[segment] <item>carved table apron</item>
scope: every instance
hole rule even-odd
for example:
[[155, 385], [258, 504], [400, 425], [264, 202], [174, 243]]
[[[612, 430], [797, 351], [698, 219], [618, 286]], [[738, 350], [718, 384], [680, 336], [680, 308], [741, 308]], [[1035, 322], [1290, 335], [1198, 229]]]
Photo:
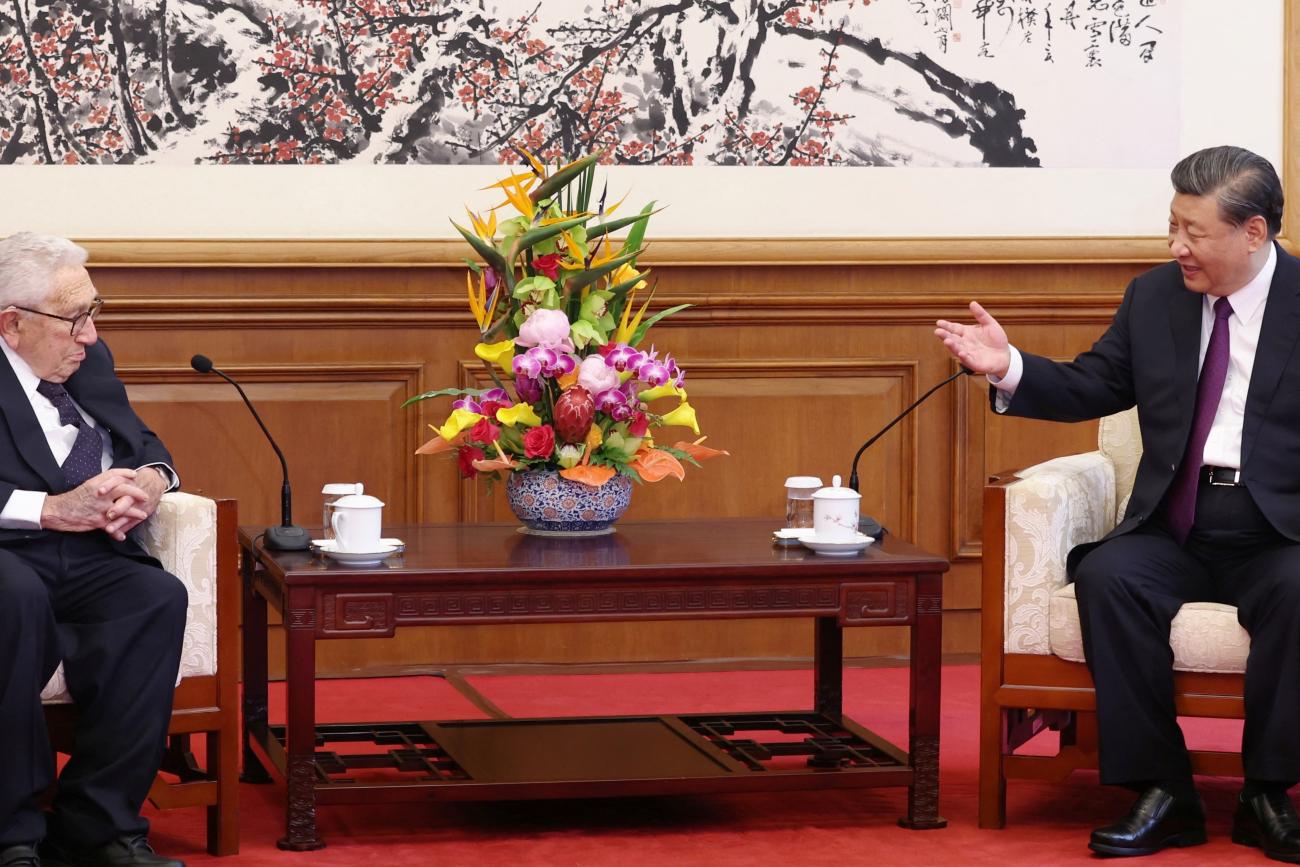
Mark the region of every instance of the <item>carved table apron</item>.
[[[504, 799], [754, 791], [890, 785], [908, 787], [906, 828], [944, 828], [938, 813], [938, 775], [942, 577], [949, 563], [890, 536], [855, 557], [829, 557], [771, 544], [772, 519], [621, 522], [615, 533], [601, 537], [557, 538], [524, 535], [512, 524], [386, 526], [384, 534], [405, 540], [405, 552], [376, 566], [348, 566], [307, 553], [266, 551], [260, 544], [260, 528], [243, 528], [245, 779], [267, 779], [264, 762], [275, 766], [287, 780], [286, 834], [280, 848], [309, 851], [325, 845], [316, 831], [316, 804], [409, 800]], [[776, 617], [814, 618], [814, 685], [811, 709], [737, 713], [317, 725], [315, 719], [315, 643], [318, 639], [390, 637], [401, 626]], [[842, 628], [910, 625], [909, 745], [905, 752], [842, 714]], [[286, 637], [286, 725], [267, 724], [267, 602], [282, 613]], [[387, 750], [348, 755], [328, 746], [353, 742], [384, 745]], [[392, 771], [380, 781], [352, 777], [358, 769]]]

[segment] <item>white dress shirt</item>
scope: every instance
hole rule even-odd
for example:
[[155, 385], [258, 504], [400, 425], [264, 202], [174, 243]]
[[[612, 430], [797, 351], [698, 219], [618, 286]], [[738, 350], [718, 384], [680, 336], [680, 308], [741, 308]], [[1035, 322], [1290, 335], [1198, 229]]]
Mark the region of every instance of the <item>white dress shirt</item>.
[[[70, 453], [79, 431], [77, 427], [61, 425], [58, 410], [50, 400], [36, 392], [41, 380], [21, 357], [0, 338], [0, 346], [7, 358], [25, 395], [29, 400], [56, 462], [61, 466]], [[40, 519], [47, 494], [43, 491], [14, 490], [0, 512], [0, 529], [41, 529]], [[111, 436], [94, 421], [74, 400], [73, 403], [85, 422], [100, 435], [102, 445], [101, 471], [111, 468], [114, 458]], [[176, 472], [165, 463], [145, 464], [157, 469], [168, 483], [168, 491], [179, 487]]]
[[[1234, 313], [1228, 320], [1229, 336], [1229, 365], [1220, 401], [1204, 447], [1202, 465], [1241, 469], [1241, 443], [1245, 406], [1267, 299], [1277, 261], [1276, 248], [1270, 243], [1268, 259], [1262, 268], [1248, 283], [1228, 297]], [[1004, 412], [1024, 373], [1024, 364], [1018, 350], [1012, 345], [1008, 374], [999, 380], [989, 375], [988, 380], [997, 390], [995, 411]], [[1204, 295], [1203, 299], [1199, 360], [1203, 363], [1215, 320], [1213, 306], [1216, 296]]]

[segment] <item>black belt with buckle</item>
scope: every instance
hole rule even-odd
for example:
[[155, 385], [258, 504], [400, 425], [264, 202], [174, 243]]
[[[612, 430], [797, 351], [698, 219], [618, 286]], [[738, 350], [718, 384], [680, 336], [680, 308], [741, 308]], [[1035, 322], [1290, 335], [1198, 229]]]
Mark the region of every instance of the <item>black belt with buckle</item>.
[[1210, 466], [1203, 466], [1201, 470], [1201, 480], [1216, 486], [1245, 486], [1240, 469]]

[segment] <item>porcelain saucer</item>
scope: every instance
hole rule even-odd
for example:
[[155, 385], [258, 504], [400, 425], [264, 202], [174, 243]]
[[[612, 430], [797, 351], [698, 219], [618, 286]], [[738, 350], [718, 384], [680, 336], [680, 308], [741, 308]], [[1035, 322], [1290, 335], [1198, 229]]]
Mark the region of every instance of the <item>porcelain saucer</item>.
[[358, 552], [342, 551], [338, 549], [336, 541], [332, 539], [312, 540], [311, 545], [311, 550], [348, 565], [377, 565], [392, 555], [403, 552], [405, 548], [404, 542], [394, 538], [382, 538], [380, 542], [380, 548], [372, 552]]
[[864, 550], [876, 540], [859, 532], [853, 540], [845, 541], [830, 541], [818, 540], [815, 535], [803, 537], [799, 541], [806, 547], [819, 554], [834, 556], [851, 556]]
[[773, 531], [773, 542], [778, 545], [783, 546], [798, 546], [802, 538], [812, 535], [814, 531], [813, 528], [793, 528], [787, 527]]

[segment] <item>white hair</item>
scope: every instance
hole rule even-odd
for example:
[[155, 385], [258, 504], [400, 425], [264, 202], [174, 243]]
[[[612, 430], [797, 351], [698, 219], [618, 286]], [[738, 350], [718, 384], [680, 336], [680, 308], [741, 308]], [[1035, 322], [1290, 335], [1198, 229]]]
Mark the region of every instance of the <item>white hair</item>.
[[0, 240], [0, 310], [12, 306], [35, 307], [48, 300], [55, 287], [55, 273], [64, 268], [81, 266], [87, 261], [88, 251], [65, 238], [28, 232], [20, 232]]

